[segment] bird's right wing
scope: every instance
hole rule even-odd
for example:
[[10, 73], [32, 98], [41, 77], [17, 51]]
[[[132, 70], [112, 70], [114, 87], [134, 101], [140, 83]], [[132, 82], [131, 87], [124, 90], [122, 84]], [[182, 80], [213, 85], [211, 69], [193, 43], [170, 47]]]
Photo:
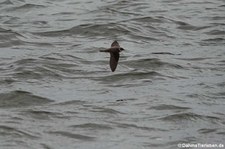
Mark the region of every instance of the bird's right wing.
[[113, 72], [114, 72], [117, 66], [119, 59], [119, 53], [115, 52], [110, 52], [110, 67], [112, 71]]

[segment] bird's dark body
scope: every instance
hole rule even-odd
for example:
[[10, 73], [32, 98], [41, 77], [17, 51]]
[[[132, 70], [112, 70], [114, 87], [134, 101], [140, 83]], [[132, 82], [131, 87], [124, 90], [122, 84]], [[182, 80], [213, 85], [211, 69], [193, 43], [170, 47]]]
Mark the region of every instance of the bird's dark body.
[[111, 44], [111, 48], [104, 50], [100, 50], [100, 52], [109, 52], [110, 54], [110, 62], [109, 62], [111, 70], [113, 71], [111, 72], [114, 72], [117, 66], [119, 59], [120, 54], [119, 53], [125, 49], [121, 48], [117, 41], [115, 41]]

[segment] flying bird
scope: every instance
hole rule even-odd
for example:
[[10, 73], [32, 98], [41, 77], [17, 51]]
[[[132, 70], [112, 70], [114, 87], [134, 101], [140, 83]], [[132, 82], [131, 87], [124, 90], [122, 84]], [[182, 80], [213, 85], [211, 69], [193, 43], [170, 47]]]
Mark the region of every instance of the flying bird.
[[109, 60], [110, 67], [112, 72], [114, 72], [117, 66], [119, 59], [120, 55], [119, 53], [124, 50], [122, 47], [120, 47], [119, 43], [116, 41], [115, 41], [111, 44], [111, 48], [104, 50], [100, 50], [100, 52], [109, 52], [110, 54], [110, 62]]

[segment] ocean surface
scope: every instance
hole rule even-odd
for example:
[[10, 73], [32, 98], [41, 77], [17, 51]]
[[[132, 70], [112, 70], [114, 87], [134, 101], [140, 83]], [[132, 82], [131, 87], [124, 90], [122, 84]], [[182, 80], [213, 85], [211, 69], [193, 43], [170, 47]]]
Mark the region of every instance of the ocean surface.
[[[0, 149], [7, 149], [147, 149], [151, 148], [162, 149], [175, 149], [181, 144], [185, 146], [198, 143], [224, 145], [225, 135], [225, 0], [89, 0], [0, 0]], [[121, 52], [119, 63], [115, 72], [111, 72], [109, 65], [110, 53], [102, 53], [98, 51], [108, 48], [115, 39], [126, 50]]]

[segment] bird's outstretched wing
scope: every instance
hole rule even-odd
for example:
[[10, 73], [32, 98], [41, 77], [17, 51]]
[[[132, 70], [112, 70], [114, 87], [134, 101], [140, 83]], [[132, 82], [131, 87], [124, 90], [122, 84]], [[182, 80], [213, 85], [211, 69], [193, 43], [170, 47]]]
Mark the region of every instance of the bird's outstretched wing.
[[119, 43], [116, 41], [114, 41], [111, 45], [111, 47], [118, 46], [119, 48]]
[[110, 52], [110, 67], [112, 71], [113, 72], [114, 72], [117, 66], [119, 59], [119, 53], [117, 52]]

